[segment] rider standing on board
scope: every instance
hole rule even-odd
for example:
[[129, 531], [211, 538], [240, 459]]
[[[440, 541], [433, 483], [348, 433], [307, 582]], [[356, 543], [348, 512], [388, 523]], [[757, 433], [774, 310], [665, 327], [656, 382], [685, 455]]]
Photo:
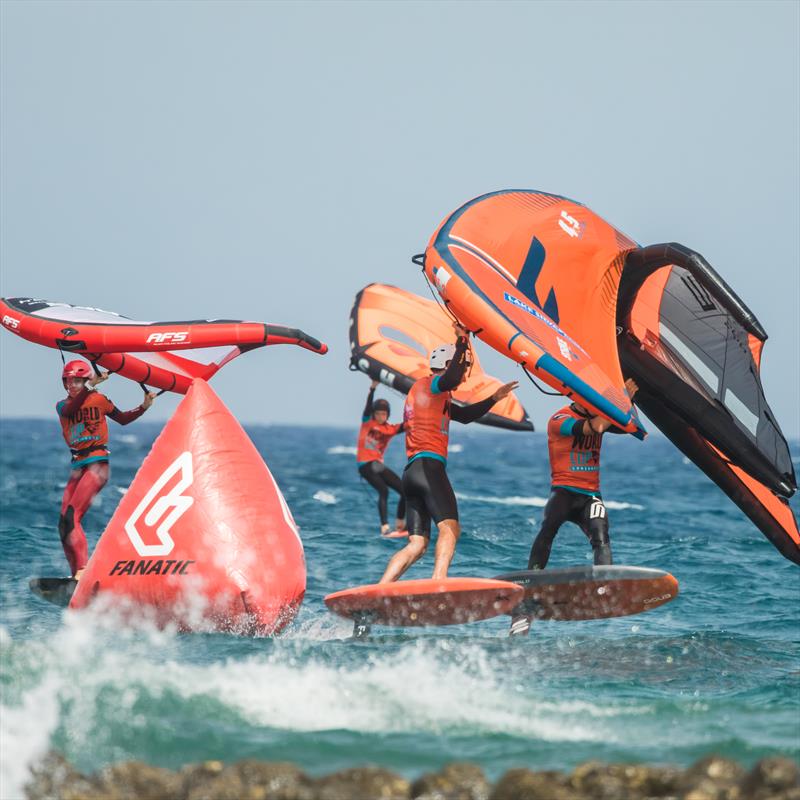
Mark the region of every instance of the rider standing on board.
[[[600, 452], [604, 433], [625, 433], [604, 416], [591, 414], [582, 404], [574, 402], [569, 406], [562, 408], [551, 417], [547, 425], [549, 457], [551, 470], [551, 492], [544, 509], [541, 527], [532, 545], [527, 570], [543, 570], [547, 565], [554, 539], [563, 523], [570, 521], [579, 526], [592, 545], [594, 565], [610, 565], [612, 560], [607, 513], [600, 492]], [[512, 617], [511, 634], [527, 634], [532, 617], [522, 613], [514, 613]], [[624, 383], [629, 396], [633, 398], [639, 387], [631, 378]]]
[[378, 508], [381, 525], [381, 535], [389, 534], [387, 502], [390, 488], [397, 492], [399, 497], [396, 513], [395, 530], [402, 531], [405, 527], [405, 499], [403, 493], [401, 478], [383, 463], [383, 456], [390, 440], [404, 429], [403, 423], [390, 424], [388, 420], [390, 413], [390, 404], [384, 399], [373, 400], [379, 381], [373, 380], [368, 394], [358, 438], [357, 459], [359, 474], [379, 493]]
[[138, 418], [152, 405], [155, 393], [146, 392], [143, 403], [135, 409], [122, 412], [104, 395], [94, 390], [96, 385], [108, 379], [108, 373], [95, 374], [89, 364], [78, 359], [65, 364], [62, 374], [62, 381], [68, 396], [57, 403], [56, 407], [65, 441], [72, 454], [71, 473], [63, 495], [59, 525], [59, 532], [63, 548], [74, 578], [79, 579], [88, 559], [87, 539], [80, 522], [92, 501], [105, 485], [110, 475], [108, 440], [107, 417], [124, 426]]
[[391, 558], [381, 579], [381, 583], [395, 581], [426, 552], [429, 543], [431, 519], [437, 524], [438, 532], [432, 579], [445, 579], [460, 533], [456, 498], [446, 472], [450, 418], [465, 424], [477, 420], [518, 386], [516, 381], [505, 384], [484, 400], [464, 407], [452, 406], [451, 391], [457, 388], [464, 378], [468, 365], [467, 355], [469, 347], [466, 330], [456, 323], [457, 344], [443, 344], [432, 351], [429, 361], [432, 375], [417, 381], [408, 393], [404, 410], [408, 462], [403, 475], [403, 488], [406, 499], [406, 520], [409, 533], [409, 543]]

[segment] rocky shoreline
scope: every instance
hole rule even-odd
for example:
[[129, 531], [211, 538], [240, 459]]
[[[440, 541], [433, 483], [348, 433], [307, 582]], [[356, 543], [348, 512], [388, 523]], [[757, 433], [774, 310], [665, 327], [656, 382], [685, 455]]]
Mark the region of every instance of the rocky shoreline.
[[409, 780], [387, 769], [372, 767], [351, 768], [322, 777], [311, 777], [291, 763], [248, 760], [226, 765], [218, 761], [208, 761], [172, 771], [137, 762], [118, 763], [92, 775], [83, 775], [58, 753], [50, 752], [31, 772], [31, 779], [25, 788], [28, 800], [656, 800], [800, 800], [800, 768], [795, 761], [783, 757], [765, 758], [749, 770], [732, 760], [709, 755], [687, 768], [586, 762], [568, 773], [512, 768], [491, 785], [480, 767], [467, 763], [451, 763], [439, 771]]

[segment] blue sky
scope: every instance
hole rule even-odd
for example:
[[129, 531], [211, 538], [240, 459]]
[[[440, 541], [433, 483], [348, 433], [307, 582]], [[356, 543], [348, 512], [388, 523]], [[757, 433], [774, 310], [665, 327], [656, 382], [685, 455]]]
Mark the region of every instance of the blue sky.
[[[368, 380], [348, 371], [347, 317], [355, 292], [373, 280], [428, 294], [411, 254], [421, 251], [441, 219], [466, 200], [485, 192], [510, 187], [538, 189], [578, 199], [641, 243], [678, 241], [702, 253], [756, 314], [770, 335], [761, 369], [767, 396], [786, 434], [799, 434], [800, 162], [800, 5], [793, 2], [338, 3], [138, 3], [6, 2], [2, 4], [0, 151], [0, 295], [37, 297], [105, 308], [139, 319], [224, 317], [269, 321], [302, 327], [331, 346], [324, 359], [291, 347], [252, 352], [227, 367], [211, 384], [242, 422], [356, 425]], [[0, 414], [49, 415], [61, 394], [59, 354], [4, 333], [0, 337]], [[521, 396], [539, 428], [558, 403], [526, 385]], [[122, 408], [139, 403], [139, 388], [116, 377], [106, 391]], [[480, 346], [485, 366], [503, 379], [520, 377], [514, 364]], [[178, 400], [163, 396], [151, 416], [166, 418]]]

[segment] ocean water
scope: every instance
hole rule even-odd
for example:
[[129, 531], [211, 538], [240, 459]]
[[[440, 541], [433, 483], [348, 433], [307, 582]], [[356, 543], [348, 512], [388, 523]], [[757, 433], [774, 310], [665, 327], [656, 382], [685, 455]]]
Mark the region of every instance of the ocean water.
[[[775, 753], [800, 759], [800, 569], [783, 558], [724, 495], [664, 438], [609, 437], [604, 446], [603, 492], [609, 508], [615, 563], [663, 568], [678, 577], [681, 593], [675, 601], [645, 614], [609, 620], [536, 623], [529, 638], [507, 638], [508, 617], [460, 626], [426, 629], [376, 628], [368, 641], [350, 641], [351, 624], [326, 612], [323, 595], [344, 587], [376, 581], [399, 542], [379, 539], [375, 495], [356, 475], [355, 429], [251, 427], [248, 432], [279, 482], [301, 530], [308, 567], [308, 592], [296, 622], [280, 637], [251, 639], [222, 635], [185, 635], [119, 626], [113, 618], [65, 612], [32, 596], [26, 584], [31, 576], [66, 574], [56, 527], [60, 497], [69, 469], [56, 420], [0, 420], [0, 551], [0, 797], [19, 798], [29, 764], [54, 746], [86, 772], [120, 760], [135, 759], [170, 768], [206, 759], [292, 760], [314, 775], [363, 764], [379, 764], [413, 777], [454, 760], [476, 761], [493, 780], [511, 767], [568, 769], [586, 760], [686, 764], [713, 752], [748, 764]], [[454, 425], [449, 473], [457, 493], [464, 530], [450, 574], [488, 576], [524, 567], [548, 491], [548, 467], [544, 435], [497, 432]], [[112, 432], [112, 478], [84, 521], [93, 546], [161, 426], [143, 421]], [[578, 529], [568, 525], [558, 534], [551, 567], [591, 563], [590, 547]], [[401, 442], [394, 441], [386, 461], [399, 471], [402, 461]], [[430, 577], [431, 551], [407, 576]]]

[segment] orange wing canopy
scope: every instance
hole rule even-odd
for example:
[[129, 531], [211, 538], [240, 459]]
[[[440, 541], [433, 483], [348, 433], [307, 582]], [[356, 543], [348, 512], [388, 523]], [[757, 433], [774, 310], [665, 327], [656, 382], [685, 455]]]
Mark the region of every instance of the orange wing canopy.
[[496, 350], [514, 360], [555, 389], [607, 417], [627, 431], [642, 437], [645, 433], [625, 389], [616, 349], [616, 310], [617, 290], [626, 252], [637, 245], [583, 205], [562, 197], [529, 190], [504, 190], [475, 198], [447, 217], [432, 236], [425, 254], [424, 270], [458, 320]]
[[[350, 324], [351, 368], [361, 371], [395, 389], [407, 394], [415, 381], [430, 374], [428, 363], [429, 352], [442, 343], [454, 341], [452, 322], [436, 303], [395, 287], [381, 284], [370, 284], [357, 294], [351, 313]], [[477, 422], [512, 430], [533, 431], [533, 425], [516, 395], [512, 392]], [[482, 400], [502, 385], [501, 381], [485, 374], [475, 354], [469, 377], [453, 393], [453, 401], [460, 406]]]

